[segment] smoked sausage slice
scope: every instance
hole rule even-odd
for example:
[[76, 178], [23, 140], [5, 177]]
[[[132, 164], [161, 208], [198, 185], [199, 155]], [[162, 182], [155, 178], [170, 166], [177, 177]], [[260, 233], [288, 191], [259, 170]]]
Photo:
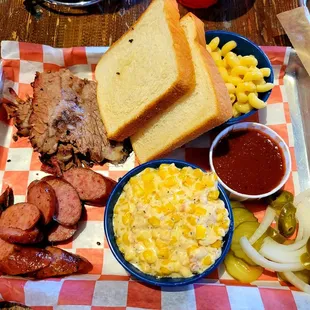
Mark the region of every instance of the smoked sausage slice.
[[65, 226], [72, 226], [76, 224], [79, 220], [81, 216], [82, 211], [82, 207], [80, 199], [76, 190], [69, 183], [62, 179], [56, 177], [50, 176], [46, 176], [42, 180], [48, 183], [54, 190], [56, 195], [57, 201], [56, 211], [54, 217], [57, 222]]
[[78, 193], [81, 200], [88, 204], [92, 205], [103, 206], [105, 205], [110, 194], [116, 183], [115, 181], [109, 178], [105, 177], [98, 173], [97, 173], [90, 169], [86, 168], [73, 168], [63, 173], [63, 178], [71, 184], [75, 188]]
[[21, 230], [21, 229], [2, 226], [0, 226], [0, 238], [10, 243], [31, 244], [41, 242], [43, 238], [43, 234], [36, 227], [30, 230]]
[[27, 201], [37, 206], [41, 213], [44, 225], [48, 224], [51, 221], [56, 209], [57, 201], [55, 192], [52, 187], [48, 183], [44, 181], [40, 181], [36, 180], [31, 183], [28, 188], [27, 195]]
[[77, 229], [77, 225], [72, 226], [70, 227], [66, 227], [55, 222], [52, 227], [48, 233], [48, 241], [51, 242], [59, 242], [67, 240], [73, 236]]
[[38, 208], [34, 205], [30, 203], [18, 203], [7, 208], [1, 215], [0, 220], [0, 226], [8, 227], [13, 228], [17, 228], [23, 230], [28, 230], [32, 228], [36, 225], [40, 218], [40, 212]]

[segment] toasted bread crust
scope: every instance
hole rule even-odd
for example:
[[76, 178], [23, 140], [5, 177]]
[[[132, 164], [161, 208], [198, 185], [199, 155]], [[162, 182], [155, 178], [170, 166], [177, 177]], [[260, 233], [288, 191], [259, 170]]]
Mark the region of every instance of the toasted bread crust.
[[232, 117], [232, 109], [227, 89], [211, 56], [207, 51], [205, 47], [206, 43], [205, 39], [204, 26], [203, 22], [197, 18], [194, 14], [189, 13], [180, 20], [186, 23], [186, 19], [192, 19], [195, 24], [196, 32], [195, 43], [196, 43], [204, 63], [206, 73], [209, 75], [213, 86], [214, 96], [217, 100], [216, 108], [218, 113], [217, 116], [210, 119], [204, 124], [193, 129], [189, 132], [184, 132], [178, 139], [158, 150], [155, 154], [144, 156], [143, 153], [138, 152], [135, 141], [139, 139], [139, 135], [132, 137], [132, 143], [133, 149], [140, 163], [142, 163], [160, 157], [196, 138], [205, 132], [214, 128], [220, 125]]
[[[164, 5], [164, 9], [171, 34], [172, 32], [173, 45], [176, 55], [176, 60], [178, 68], [178, 77], [174, 84], [170, 86], [164, 94], [148, 104], [138, 116], [127, 123], [123, 124], [114, 132], [109, 132], [109, 128], [106, 126], [108, 138], [117, 141], [122, 141], [126, 138], [132, 135], [145, 125], [149, 119], [155, 116], [171, 105], [195, 86], [195, 75], [191, 55], [190, 48], [186, 38], [184, 32], [179, 23], [180, 17], [177, 7], [177, 4], [175, 0], [165, 0]], [[148, 10], [151, 10], [155, 0], [153, 0], [147, 9], [139, 18], [133, 26], [134, 27], [141, 20]], [[118, 41], [114, 43], [106, 53], [113, 51], [113, 47], [117, 46], [118, 42], [128, 34], [126, 32]], [[104, 111], [100, 110], [101, 116], [104, 124], [106, 125]], [[96, 96], [99, 96], [98, 91]]]

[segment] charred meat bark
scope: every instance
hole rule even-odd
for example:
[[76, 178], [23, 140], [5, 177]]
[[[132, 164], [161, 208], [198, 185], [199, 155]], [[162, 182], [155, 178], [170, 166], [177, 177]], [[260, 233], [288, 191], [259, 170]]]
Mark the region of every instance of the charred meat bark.
[[35, 151], [41, 153], [41, 161], [45, 165], [45, 169], [58, 175], [71, 168], [84, 165], [91, 166], [95, 163], [101, 164], [107, 161], [114, 163], [121, 163], [128, 157], [129, 149], [125, 144], [108, 140], [105, 128], [100, 117], [96, 96], [96, 82], [87, 80], [83, 80], [75, 76], [68, 69], [62, 69], [57, 72], [49, 72], [37, 73], [32, 85], [34, 93], [33, 97], [24, 102], [16, 96], [14, 103], [5, 103], [4, 106], [9, 116], [14, 118], [15, 124], [18, 130], [17, 136], [28, 136]]

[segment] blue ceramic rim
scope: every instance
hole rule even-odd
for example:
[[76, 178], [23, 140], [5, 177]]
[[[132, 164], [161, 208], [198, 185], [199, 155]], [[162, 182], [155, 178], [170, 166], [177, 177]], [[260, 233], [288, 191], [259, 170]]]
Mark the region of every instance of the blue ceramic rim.
[[[167, 159], [161, 159], [159, 160], [153, 160], [140, 165], [134, 168], [128, 172], [120, 179], [110, 195], [106, 205], [104, 216], [104, 231], [111, 251], [116, 259], [122, 266], [125, 270], [139, 280], [151, 285], [166, 287], [173, 287], [191, 284], [213, 272], [224, 259], [228, 252], [232, 241], [234, 222], [231, 205], [230, 204], [229, 199], [222, 185], [218, 183], [218, 188], [220, 192], [220, 196], [224, 203], [226, 210], [227, 208], [230, 221], [230, 225], [228, 230], [223, 239], [227, 239], [222, 249], [221, 256], [216, 260], [214, 264], [207, 269], [202, 273], [189, 278], [158, 278], [144, 273], [128, 262], [127, 262], [118, 248], [114, 239], [112, 242], [111, 238], [114, 238], [114, 229], [111, 226], [111, 230], [113, 233], [113, 237], [109, 233], [109, 221], [108, 214], [110, 209], [116, 205], [112, 205], [112, 201], [117, 192], [125, 186], [131, 177], [137, 174], [147, 168], [157, 166], [157, 168], [162, 164], [176, 164], [176, 166], [184, 167], [187, 166], [205, 171], [205, 170], [198, 166], [181, 160]], [[173, 280], [173, 282], [165, 282], [166, 279]], [[111, 215], [113, 216], [113, 209]], [[118, 256], [117, 250], [120, 254]]]
[[[265, 61], [267, 65], [271, 70], [270, 78], [269, 76], [268, 78], [270, 83], [274, 83], [274, 75], [273, 68], [269, 59], [263, 50], [256, 44], [252, 41], [245, 37], [237, 33], [232, 32], [223, 30], [210, 30], [205, 32], [205, 36], [209, 35], [208, 34], [212, 35], [216, 35], [220, 37], [221, 34], [230, 35], [228, 36], [236, 37], [243, 40], [253, 47], [257, 52], [261, 54], [262, 57]], [[248, 113], [242, 115], [238, 117], [229, 119], [228, 121], [223, 124], [223, 125], [228, 126], [238, 123], [251, 116], [257, 112], [258, 111], [257, 109], [253, 109]], [[263, 98], [260, 98], [265, 102], [267, 102], [272, 90], [269, 91], [265, 93]]]

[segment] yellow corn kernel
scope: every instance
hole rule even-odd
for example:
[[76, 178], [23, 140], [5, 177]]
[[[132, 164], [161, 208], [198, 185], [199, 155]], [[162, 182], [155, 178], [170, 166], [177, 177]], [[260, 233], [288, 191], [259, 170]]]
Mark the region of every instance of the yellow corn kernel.
[[188, 250], [186, 250], [188, 255], [190, 256], [192, 253], [194, 251], [200, 247], [197, 245], [191, 245], [191, 246], [186, 249]]
[[214, 174], [205, 174], [202, 179], [202, 182], [208, 187], [213, 187], [215, 184], [216, 179], [215, 179], [214, 175], [215, 176]]
[[202, 263], [206, 266], [210, 265], [212, 262], [212, 261], [210, 257], [211, 256], [206, 256], [202, 261]]
[[140, 187], [142, 186], [137, 185], [133, 187], [132, 186], [132, 191], [134, 196], [138, 197], [142, 197], [144, 194], [144, 190]]
[[233, 67], [231, 71], [231, 75], [234, 76], [243, 76], [247, 73], [249, 69], [247, 67], [243, 66], [235, 66], [237, 67]]
[[218, 69], [220, 73], [222, 78], [223, 78], [224, 82], [227, 83], [229, 82], [229, 75], [227, 69], [223, 67], [219, 67]]
[[175, 222], [170, 219], [169, 219], [165, 221], [165, 223], [168, 227], [173, 228], [175, 224]]
[[148, 248], [153, 246], [153, 244], [151, 240], [149, 239], [144, 239], [146, 240], [142, 240], [144, 241], [142, 242], [145, 247]]
[[201, 207], [196, 207], [195, 210], [194, 214], [198, 216], [201, 216], [206, 215], [207, 212], [206, 209], [205, 209]]
[[173, 175], [174, 174], [176, 174], [180, 172], [180, 169], [178, 168], [173, 164], [172, 164], [170, 165], [169, 165], [168, 169], [169, 173]]
[[159, 258], [161, 258], [168, 259], [169, 257], [169, 250], [166, 246], [166, 248], [162, 248], [158, 250], [158, 254]]
[[187, 176], [184, 181], [184, 183], [183, 181], [184, 185], [189, 186], [193, 185], [195, 181], [192, 177], [188, 176]]
[[215, 191], [210, 191], [208, 194], [208, 199], [211, 200], [216, 200], [218, 199], [220, 192], [219, 194], [219, 190], [213, 190]]
[[222, 52], [222, 55], [225, 56], [234, 49], [237, 45], [238, 44], [234, 41], [232, 40], [223, 45], [222, 50], [221, 48]]
[[165, 215], [167, 215], [168, 214], [176, 211], [176, 208], [171, 204], [173, 203], [168, 202], [170, 203], [168, 203], [162, 207], [162, 209]]
[[230, 83], [225, 83], [226, 87], [227, 88], [229, 93], [234, 94], [236, 90], [236, 88], [234, 84]]
[[189, 223], [194, 226], [197, 224], [196, 218], [193, 216], [189, 216], [186, 218]]
[[162, 267], [161, 266], [159, 270], [161, 274], [162, 275], [166, 276], [171, 274], [171, 271], [167, 268], [163, 266]]
[[132, 177], [131, 179], [130, 177], [129, 184], [133, 186], [138, 184], [139, 183], [139, 179], [136, 177]]
[[169, 245], [175, 245], [178, 241], [176, 237], [174, 235], [169, 242]]
[[206, 236], [206, 227], [202, 225], [197, 225], [196, 228], [196, 239], [204, 239]]
[[246, 114], [246, 113], [250, 112], [253, 108], [251, 104], [247, 103], [242, 103], [236, 102], [234, 105], [235, 108], [238, 112]]
[[158, 171], [158, 174], [161, 178], [162, 179], [164, 180], [165, 179], [170, 175], [168, 171], [169, 170], [166, 170], [162, 169]]
[[228, 220], [224, 221], [221, 225], [221, 226], [225, 231], [229, 226], [230, 222], [231, 221]]
[[164, 180], [164, 186], [168, 187], [169, 188], [170, 188], [176, 185], [177, 183], [175, 177], [171, 176], [167, 178]]
[[157, 247], [157, 248], [161, 249], [159, 248], [163, 248], [167, 246], [167, 243], [158, 238], [158, 239], [155, 240], [155, 244]]
[[248, 100], [248, 96], [243, 92], [236, 92], [238, 102], [242, 103], [246, 103]]
[[269, 77], [271, 73], [271, 72], [270, 68], [260, 68], [260, 70], [262, 73], [264, 77]]
[[194, 214], [196, 207], [196, 205], [192, 203], [186, 208], [186, 212], [190, 214]]
[[144, 189], [146, 193], [150, 193], [156, 190], [156, 189], [155, 185], [153, 181], [148, 181], [150, 182], [144, 182]]
[[195, 188], [197, 191], [204, 190], [206, 187], [204, 183], [200, 182], [196, 182], [195, 187]]
[[143, 257], [147, 263], [151, 264], [155, 263], [157, 258], [156, 255], [154, 251], [150, 249], [148, 249], [143, 252]]
[[177, 213], [173, 213], [171, 216], [171, 220], [175, 223], [179, 222], [181, 219], [181, 215]]
[[256, 67], [258, 65], [258, 61], [257, 60], [254, 56], [250, 55], [248, 56], [243, 56], [240, 60], [240, 65], [245, 66], [251, 67], [252, 66]]
[[144, 170], [144, 173], [142, 175], [142, 180], [145, 182], [149, 182], [154, 180], [154, 173], [150, 172], [145, 172]]
[[220, 41], [219, 37], [216, 37], [212, 39], [208, 45], [211, 50], [212, 51], [216, 50], [218, 47]]
[[139, 241], [143, 241], [147, 239], [150, 239], [152, 236], [151, 232], [147, 230], [143, 231], [141, 231], [137, 237], [138, 242]]
[[126, 214], [122, 216], [122, 221], [124, 225], [129, 225], [133, 223], [133, 218], [131, 214], [127, 212]]
[[182, 225], [182, 233], [185, 237], [190, 238], [191, 236], [191, 229], [186, 225]]
[[159, 227], [160, 225], [160, 221], [157, 217], [153, 216], [152, 217], [148, 219], [148, 223], [152, 225], [154, 227]]
[[240, 65], [240, 61], [235, 53], [231, 52], [228, 52], [225, 57], [226, 60], [228, 65], [232, 68], [236, 66], [239, 66]]
[[211, 244], [211, 247], [216, 248], [220, 248], [222, 245], [222, 241], [221, 240], [217, 240], [217, 241]]
[[270, 83], [267, 83], [263, 85], [257, 85], [256, 88], [257, 92], [266, 92], [270, 90], [274, 87], [274, 84]]
[[130, 246], [130, 243], [128, 233], [124, 233], [122, 237], [122, 240], [124, 244], [128, 246], [129, 244]]
[[267, 103], [258, 98], [254, 93], [250, 93], [248, 96], [249, 100], [249, 104], [253, 107], [257, 109], [260, 109], [266, 107]]
[[236, 100], [236, 95], [231, 93], [230, 92], [229, 96], [231, 104], [233, 104]]
[[125, 260], [130, 261], [131, 261], [135, 258], [135, 254], [134, 251], [130, 250], [128, 252], [127, 250], [125, 254], [124, 257], [125, 255]]
[[178, 195], [183, 196], [185, 193], [183, 190], [181, 190], [175, 193]]
[[197, 178], [199, 179], [203, 177], [202, 176], [205, 174], [199, 169], [194, 169], [192, 175]]
[[180, 262], [177, 261], [173, 263], [173, 270], [175, 273], [179, 273], [180, 271], [181, 266]]

